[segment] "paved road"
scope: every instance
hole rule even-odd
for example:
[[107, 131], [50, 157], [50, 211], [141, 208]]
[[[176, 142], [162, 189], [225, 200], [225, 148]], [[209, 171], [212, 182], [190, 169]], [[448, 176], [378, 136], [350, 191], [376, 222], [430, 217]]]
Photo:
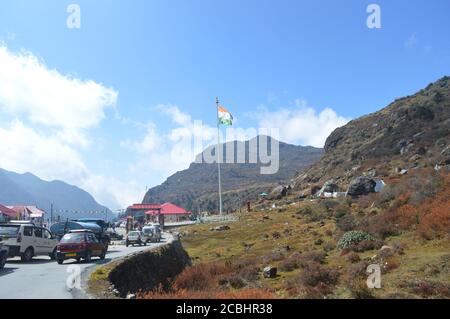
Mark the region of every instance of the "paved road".
[[70, 275], [67, 268], [71, 265], [79, 265], [81, 268], [81, 274], [85, 276], [88, 270], [99, 265], [107, 263], [113, 260], [142, 250], [155, 248], [164, 244], [171, 240], [171, 235], [164, 233], [162, 243], [153, 243], [146, 246], [126, 247], [123, 245], [110, 246], [107, 254], [105, 260], [102, 261], [94, 257], [90, 263], [82, 262], [78, 264], [74, 261], [70, 260], [65, 261], [63, 265], [60, 265], [46, 257], [35, 257], [30, 263], [22, 263], [19, 258], [9, 259], [4, 269], [0, 271], [0, 299], [69, 299], [73, 298], [73, 294], [66, 286], [67, 279]]

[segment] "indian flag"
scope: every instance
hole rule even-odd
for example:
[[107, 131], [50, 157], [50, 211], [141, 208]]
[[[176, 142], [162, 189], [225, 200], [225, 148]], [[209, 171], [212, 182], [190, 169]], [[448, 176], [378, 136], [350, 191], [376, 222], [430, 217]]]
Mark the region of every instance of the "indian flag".
[[218, 123], [224, 125], [232, 125], [233, 117], [231, 113], [225, 108], [222, 106], [218, 106]]

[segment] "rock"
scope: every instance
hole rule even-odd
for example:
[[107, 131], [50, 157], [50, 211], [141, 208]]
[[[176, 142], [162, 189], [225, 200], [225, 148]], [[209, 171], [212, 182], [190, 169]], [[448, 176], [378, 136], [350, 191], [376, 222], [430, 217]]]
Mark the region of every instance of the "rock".
[[401, 175], [406, 175], [408, 173], [408, 169], [403, 169], [398, 173]]
[[323, 186], [316, 194], [316, 196], [320, 196], [325, 193], [332, 193], [337, 192], [339, 191], [339, 187], [335, 182], [334, 180], [329, 180], [325, 182]]
[[384, 245], [380, 248], [380, 252], [384, 250], [393, 250], [394, 248], [390, 246], [386, 245]]
[[212, 228], [212, 230], [217, 231], [225, 231], [230, 229], [231, 228], [227, 225], [222, 225], [220, 226], [219, 226]]
[[450, 156], [450, 145], [446, 147], [441, 151], [440, 155], [441, 154], [443, 156]]
[[277, 274], [277, 269], [276, 267], [268, 266], [264, 268], [263, 273], [264, 278], [275, 278]]
[[376, 182], [372, 179], [367, 177], [361, 176], [356, 178], [351, 182], [347, 192], [348, 195], [353, 196], [365, 195], [370, 193], [375, 192]]
[[126, 299], [136, 299], [136, 295], [134, 294], [130, 294], [132, 293], [128, 294], [127, 293]]
[[278, 198], [281, 198], [286, 196], [287, 195], [290, 188], [290, 186], [288, 187], [280, 185], [281, 186], [278, 186], [272, 190], [271, 194]]

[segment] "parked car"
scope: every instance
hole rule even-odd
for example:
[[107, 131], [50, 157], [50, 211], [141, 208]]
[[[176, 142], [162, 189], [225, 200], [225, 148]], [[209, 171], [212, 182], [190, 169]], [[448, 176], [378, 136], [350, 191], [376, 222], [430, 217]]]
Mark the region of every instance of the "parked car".
[[106, 253], [105, 245], [96, 237], [94, 233], [88, 230], [72, 230], [61, 238], [61, 240], [57, 247], [56, 257], [58, 264], [63, 264], [64, 261], [68, 259], [75, 259], [78, 263], [82, 259], [87, 262], [90, 262], [92, 257], [98, 257], [102, 260], [105, 259]]
[[4, 246], [3, 243], [0, 242], [0, 269], [1, 271], [4, 267], [6, 263], [8, 256], [8, 247]]
[[159, 242], [161, 239], [161, 233], [159, 228], [155, 226], [151, 225], [153, 226], [144, 226], [142, 230], [142, 232], [147, 238], [147, 242]]
[[128, 245], [132, 245], [134, 246], [135, 244], [140, 245], [145, 244], [145, 241], [143, 241], [143, 236], [141, 232], [139, 231], [130, 231], [127, 236], [126, 239], [126, 247], [130, 246]]
[[17, 222], [15, 223], [10, 223], [0, 224], [0, 237], [3, 243], [9, 250], [8, 257], [13, 257], [20, 256], [22, 261], [29, 262], [33, 257], [47, 255], [53, 260], [56, 256], [56, 248], [58, 241], [52, 233], [48, 229], [35, 225], [32, 223], [23, 222], [21, 223]]

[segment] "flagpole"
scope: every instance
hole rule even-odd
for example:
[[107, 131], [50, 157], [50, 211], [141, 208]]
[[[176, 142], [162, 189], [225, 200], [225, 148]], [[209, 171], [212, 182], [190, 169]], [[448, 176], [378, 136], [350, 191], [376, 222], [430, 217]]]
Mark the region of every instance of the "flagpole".
[[216, 97], [217, 115], [217, 143], [216, 152], [218, 167], [218, 173], [219, 193], [219, 205], [220, 215], [222, 215], [222, 203], [221, 184], [221, 175], [220, 156], [219, 148], [220, 146], [220, 136], [219, 111], [218, 113], [219, 107], [219, 101], [218, 97]]

